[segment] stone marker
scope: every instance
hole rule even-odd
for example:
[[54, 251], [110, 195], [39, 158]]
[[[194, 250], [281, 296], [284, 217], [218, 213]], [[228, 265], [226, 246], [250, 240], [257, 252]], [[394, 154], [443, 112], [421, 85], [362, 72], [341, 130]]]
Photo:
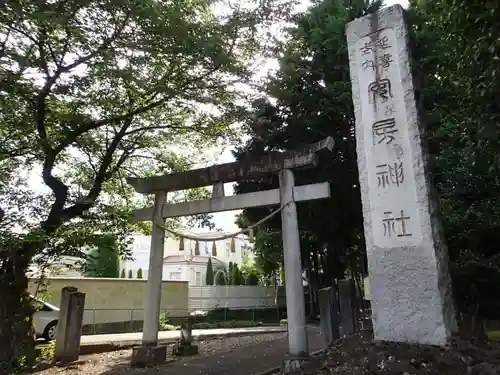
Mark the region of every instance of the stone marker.
[[321, 327], [327, 348], [333, 341], [339, 338], [339, 319], [336, 300], [337, 301], [335, 288], [331, 287], [321, 288], [318, 292], [319, 296], [320, 320]]
[[408, 42], [408, 33], [404, 18], [404, 9], [396, 5], [348, 23], [347, 32], [353, 100], [355, 110], [357, 150], [371, 291], [372, 316], [375, 339], [444, 345], [456, 327], [449, 274], [447, 252], [437, 215], [439, 210], [431, 197], [431, 187], [426, 159], [427, 155], [422, 145], [423, 130], [419, 121], [415, 100]]
[[353, 279], [345, 279], [339, 281], [339, 294], [340, 334], [341, 336], [353, 334], [357, 331], [357, 316], [356, 311], [357, 307], [356, 300], [356, 293], [355, 284]]
[[69, 300], [69, 307], [67, 319], [67, 337], [65, 345], [66, 349], [65, 357], [61, 360], [69, 362], [78, 360], [80, 352], [80, 346], [82, 331], [85, 302], [85, 293], [77, 292], [70, 293]]
[[85, 294], [77, 291], [75, 287], [65, 287], [62, 292], [61, 305], [65, 308], [60, 310], [60, 316], [58, 322], [58, 330], [56, 338], [55, 361], [65, 363], [75, 361], [79, 359], [80, 346], [85, 300]]
[[180, 339], [177, 346], [174, 350], [174, 354], [180, 356], [189, 356], [198, 354], [199, 350], [198, 351], [198, 346], [193, 344], [192, 330], [193, 324], [193, 319], [189, 318], [188, 317], [187, 321], [181, 323], [180, 335]]
[[55, 352], [54, 356], [56, 360], [59, 360], [65, 356], [65, 344], [67, 333], [67, 326], [70, 297], [71, 293], [77, 292], [78, 289], [75, 287], [68, 286], [61, 289], [61, 297], [59, 305], [59, 312], [58, 321], [55, 344]]

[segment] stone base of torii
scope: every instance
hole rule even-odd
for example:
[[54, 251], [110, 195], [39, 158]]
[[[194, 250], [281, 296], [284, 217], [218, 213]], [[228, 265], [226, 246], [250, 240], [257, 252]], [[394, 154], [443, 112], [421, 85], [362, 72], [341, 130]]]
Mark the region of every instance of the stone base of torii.
[[[334, 140], [330, 137], [296, 152], [275, 153], [257, 161], [247, 162], [236, 162], [183, 172], [144, 178], [129, 178], [128, 182], [141, 194], [155, 194], [155, 202], [153, 207], [136, 210], [134, 216], [136, 221], [153, 221], [147, 288], [142, 345], [134, 350], [132, 361], [133, 365], [142, 366], [159, 363], [166, 359], [166, 349], [158, 344], [158, 333], [165, 231], [164, 225], [166, 218], [242, 209], [250, 207], [269, 206], [278, 206], [281, 210], [284, 256], [285, 282], [288, 327], [289, 355], [284, 360], [284, 371], [288, 372], [300, 367], [309, 356], [306, 323], [305, 304], [302, 281], [302, 270], [296, 202], [330, 197], [330, 187], [328, 182], [301, 186], [295, 186], [293, 170], [299, 168], [311, 168], [318, 164], [320, 152], [331, 152]], [[235, 181], [248, 180], [271, 174], [279, 174], [279, 189], [257, 192], [225, 197], [221, 184]], [[166, 204], [167, 193], [176, 191], [205, 186], [215, 186], [212, 199], [173, 204]]]

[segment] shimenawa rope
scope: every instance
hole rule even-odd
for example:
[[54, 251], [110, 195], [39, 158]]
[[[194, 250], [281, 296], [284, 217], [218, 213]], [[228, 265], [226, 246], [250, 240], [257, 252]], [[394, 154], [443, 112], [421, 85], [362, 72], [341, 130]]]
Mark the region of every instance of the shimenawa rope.
[[158, 226], [163, 229], [167, 232], [172, 234], [178, 237], [194, 241], [219, 241], [235, 237], [241, 234], [247, 233], [249, 232], [266, 221], [270, 219], [280, 212], [288, 205], [293, 201], [289, 201], [282, 205], [277, 209], [272, 212], [268, 215], [254, 224], [237, 232], [231, 234], [227, 234], [222, 236], [210, 238], [208, 237], [197, 237], [193, 235], [183, 233], [170, 229], [163, 225], [155, 221], [155, 216], [153, 212], [152, 220], [153, 224]]

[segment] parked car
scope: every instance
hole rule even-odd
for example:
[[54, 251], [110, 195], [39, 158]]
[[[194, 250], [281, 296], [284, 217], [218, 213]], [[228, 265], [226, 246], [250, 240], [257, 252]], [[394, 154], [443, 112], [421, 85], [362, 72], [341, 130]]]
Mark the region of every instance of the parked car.
[[32, 296], [30, 296], [35, 309], [35, 313], [33, 315], [33, 322], [35, 330], [36, 338], [43, 338], [48, 341], [55, 340], [57, 331], [57, 326], [59, 315], [59, 308], [47, 302], [42, 301]]

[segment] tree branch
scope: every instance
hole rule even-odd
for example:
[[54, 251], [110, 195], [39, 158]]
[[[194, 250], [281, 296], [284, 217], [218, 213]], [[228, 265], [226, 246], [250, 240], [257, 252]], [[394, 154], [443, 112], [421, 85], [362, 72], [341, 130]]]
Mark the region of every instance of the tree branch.
[[[42, 68], [48, 77], [42, 89], [37, 96], [35, 110], [37, 131], [42, 149], [45, 154], [45, 159], [43, 165], [42, 177], [44, 182], [54, 193], [55, 199], [48, 216], [46, 220], [42, 223], [42, 227], [46, 233], [50, 233], [57, 229], [63, 222], [76, 216], [88, 207], [86, 203], [79, 213], [80, 207], [78, 203], [71, 207], [79, 207], [74, 211], [78, 213], [68, 216], [64, 206], [68, 197], [68, 187], [58, 178], [52, 175], [53, 168], [55, 164], [57, 156], [65, 147], [73, 142], [81, 133], [76, 136], [73, 141], [55, 149], [51, 147], [48, 139], [45, 125], [46, 109], [46, 98], [55, 83], [62, 74], [68, 72], [93, 58], [108, 48], [116, 37], [119, 35], [125, 26], [130, 14], [128, 14], [120, 25], [116, 27], [111, 37], [104, 40], [102, 44], [93, 52], [76, 60], [71, 64], [64, 66], [59, 66], [54, 75], [50, 75], [45, 57], [44, 40], [38, 40], [37, 43], [42, 61]], [[104, 180], [103, 172], [100, 170], [96, 178], [91, 197], [87, 197], [89, 201], [94, 202], [101, 189], [102, 184]], [[111, 162], [114, 150], [108, 150], [108, 151], [101, 167], [106, 169]], [[124, 126], [125, 132], [128, 126]]]
[[167, 99], [161, 99], [143, 107], [138, 108], [125, 114], [105, 119], [100, 120], [90, 121], [83, 125], [79, 128], [69, 134], [64, 141], [62, 141], [54, 150], [58, 153], [65, 149], [68, 146], [76, 141], [81, 135], [90, 131], [109, 124], [114, 123], [119, 123], [123, 121], [128, 121], [137, 115], [147, 112], [159, 106], [164, 103]]
[[131, 135], [136, 134], [142, 132], [144, 133], [148, 131], [155, 130], [175, 129], [178, 130], [187, 130], [190, 128], [189, 127], [170, 125], [171, 124], [167, 125], [160, 125], [145, 127], [143, 127], [131, 130], [126, 133], [126, 135]]
[[45, 46], [45, 37], [40, 34], [39, 33], [39, 37], [36, 43], [38, 49], [39, 55], [39, 65], [45, 75], [47, 80], [51, 80], [51, 77], [46, 57]]
[[128, 118], [124, 123], [124, 124], [112, 141], [101, 162], [101, 164], [94, 179], [93, 185], [86, 196], [84, 198], [80, 199], [74, 204], [63, 211], [62, 216], [64, 221], [70, 220], [75, 217], [80, 215], [94, 204], [102, 189], [102, 186], [123, 163], [128, 156], [125, 151], [121, 156], [117, 162], [116, 166], [110, 169], [113, 159], [114, 154], [126, 133], [127, 129], [132, 125], [132, 118]]

